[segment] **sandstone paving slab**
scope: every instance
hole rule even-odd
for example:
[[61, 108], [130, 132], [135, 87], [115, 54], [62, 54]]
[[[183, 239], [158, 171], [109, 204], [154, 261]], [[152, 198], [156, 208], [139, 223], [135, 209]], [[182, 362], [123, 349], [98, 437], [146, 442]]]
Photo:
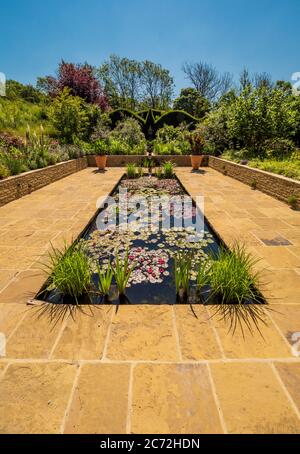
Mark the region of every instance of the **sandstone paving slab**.
[[9, 283], [11, 279], [12, 279], [16, 276], [17, 272], [16, 270], [0, 270], [0, 291]]
[[251, 231], [257, 228], [255, 221], [256, 220], [254, 220], [247, 218], [238, 218], [234, 219], [234, 228], [247, 232]]
[[[298, 258], [300, 258], [300, 245], [290, 245], [288, 248], [289, 252], [290, 252], [296, 256]], [[298, 269], [300, 269], [300, 267], [297, 266]]]
[[0, 307], [2, 303], [25, 303], [34, 298], [41, 288], [46, 279], [46, 277], [42, 271], [37, 269], [34, 269], [25, 271], [19, 273], [0, 294]]
[[284, 246], [291, 245], [290, 241], [284, 236], [276, 231], [277, 230], [262, 229], [258, 229], [251, 232], [254, 236], [260, 240], [260, 245], [272, 246]]
[[257, 306], [253, 308], [241, 307], [231, 307], [225, 312], [221, 307], [208, 309], [211, 316], [211, 322], [214, 326], [217, 332], [226, 358], [287, 358], [292, 357], [292, 352], [274, 325], [267, 313], [267, 309], [261, 308]]
[[263, 286], [263, 290], [264, 294], [267, 298], [269, 303], [274, 304], [280, 304], [284, 303], [289, 304], [300, 304], [300, 276], [296, 270], [292, 269], [282, 269], [278, 270], [274, 269], [265, 269], [262, 276]]
[[78, 309], [74, 309], [70, 315], [52, 355], [51, 358], [56, 359], [72, 359], [70, 360], [80, 359], [87, 360], [100, 359], [102, 356], [113, 309], [111, 306], [89, 306]]
[[0, 267], [4, 269], [8, 269], [12, 270], [16, 269], [21, 270], [25, 270], [29, 268], [33, 263], [39, 259], [44, 252], [45, 247], [35, 247], [33, 243], [32, 247], [26, 247], [26, 248], [18, 246], [16, 247], [11, 247], [6, 255], [2, 254], [0, 257]]
[[[299, 351], [299, 357], [300, 355], [300, 305], [279, 304], [273, 306], [270, 315], [276, 324], [279, 328], [283, 335], [290, 344], [291, 346], [295, 346], [294, 356], [296, 356], [296, 352]], [[299, 344], [299, 348], [297, 350], [297, 343]]]
[[263, 258], [271, 267], [276, 268], [285, 268], [287, 269], [300, 268], [300, 257], [295, 256], [289, 249], [289, 246], [262, 246], [260, 247], [255, 247], [255, 250], [259, 256], [263, 257]]
[[0, 332], [4, 334], [7, 339], [20, 321], [25, 316], [28, 311], [28, 307], [19, 303], [13, 304], [0, 304]]
[[222, 354], [213, 327], [210, 322], [210, 317], [205, 307], [203, 306], [193, 306], [193, 310], [187, 305], [179, 305], [174, 307], [176, 318], [176, 323], [178, 332], [179, 342], [182, 359], [187, 360], [205, 360], [222, 358]]
[[8, 363], [4, 362], [2, 358], [0, 358], [0, 381], [3, 378], [8, 365]]
[[145, 305], [143, 306], [121, 306], [113, 318], [108, 345], [107, 358], [115, 360], [167, 360], [171, 361], [175, 360], [179, 360], [178, 347], [174, 327], [174, 317], [171, 306], [155, 306]]
[[[34, 230], [30, 230], [26, 228], [26, 224], [24, 220], [23, 230], [17, 229], [15, 229], [13, 225], [9, 230], [5, 230], [0, 233], [0, 246], [8, 246], [15, 247], [16, 245], [21, 246], [27, 241], [31, 238], [34, 233]], [[2, 209], [1, 206], [0, 209]]]
[[31, 238], [24, 243], [24, 247], [28, 246], [33, 245], [36, 247], [40, 247], [42, 249], [47, 245], [57, 236], [60, 231], [59, 229], [54, 229], [50, 230], [41, 230], [37, 232], [35, 232]]
[[50, 354], [64, 322], [61, 317], [61, 314], [57, 314], [57, 320], [52, 312], [51, 313], [52, 305], [43, 305], [43, 307], [30, 307], [30, 309], [23, 320], [7, 342], [7, 357], [19, 359], [29, 358], [45, 359], [49, 358]]
[[298, 211], [297, 213], [295, 212], [296, 213], [292, 216], [286, 216], [285, 218], [285, 222], [290, 225], [294, 227], [300, 227], [300, 214]]
[[279, 219], [275, 217], [264, 217], [260, 218], [254, 218], [253, 221], [256, 224], [261, 228], [268, 229], [284, 229], [288, 228], [288, 224], [280, 219]]
[[300, 422], [295, 411], [287, 397], [281, 385], [272, 370], [270, 364], [256, 363], [231, 363], [221, 364], [210, 364], [213, 379], [227, 429], [229, 433], [268, 434], [300, 434]]
[[300, 413], [300, 394], [299, 390], [300, 386], [300, 357], [299, 362], [295, 363], [275, 363], [275, 366], [286, 388], [298, 409]]
[[60, 433], [60, 427], [62, 423], [77, 369], [76, 365], [48, 363], [44, 364], [16, 363], [10, 365], [0, 383], [0, 434], [9, 434]]
[[126, 434], [128, 407], [128, 394], [129, 386], [130, 366], [117, 364], [112, 365], [106, 364], [88, 364], [82, 366], [72, 402], [64, 432], [68, 434]]
[[163, 365], [159, 364], [144, 364], [135, 366], [133, 374], [133, 393], [131, 423], [131, 432], [137, 434], [189, 434], [193, 433], [202, 434], [223, 433], [218, 411], [214, 399], [206, 365], [184, 364]]

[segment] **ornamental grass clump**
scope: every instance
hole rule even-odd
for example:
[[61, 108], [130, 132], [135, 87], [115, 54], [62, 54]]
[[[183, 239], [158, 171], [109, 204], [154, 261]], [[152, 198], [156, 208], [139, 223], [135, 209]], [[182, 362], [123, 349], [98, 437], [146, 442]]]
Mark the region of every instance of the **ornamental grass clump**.
[[198, 292], [200, 297], [200, 300], [202, 300], [202, 296], [201, 292], [205, 286], [209, 285], [210, 279], [211, 268], [212, 264], [210, 258], [206, 258], [202, 261], [201, 261], [198, 267], [197, 276], [197, 284], [196, 282]]
[[113, 271], [112, 269], [110, 261], [106, 269], [101, 269], [99, 263], [97, 267], [98, 279], [98, 288], [99, 292], [102, 296], [107, 297], [109, 294], [111, 286], [113, 275]]
[[89, 294], [91, 283], [91, 273], [89, 259], [82, 249], [80, 245], [75, 245], [68, 248], [66, 242], [62, 249], [52, 248], [48, 255], [47, 263], [43, 263], [43, 267], [49, 275], [49, 277], [45, 291], [49, 292], [56, 290], [62, 295], [71, 298], [76, 304], [80, 303], [81, 298]]
[[127, 177], [128, 179], [132, 179], [136, 178], [137, 175], [137, 171], [136, 166], [135, 164], [128, 163], [130, 164], [127, 164], [127, 173], [126, 171]]
[[190, 286], [192, 267], [192, 258], [191, 254], [185, 253], [179, 253], [175, 256], [174, 263], [174, 272], [175, 278], [176, 292], [177, 296], [181, 299], [185, 299], [189, 296], [190, 290]]
[[118, 290], [119, 296], [124, 296], [130, 278], [133, 272], [135, 267], [134, 263], [129, 264], [129, 254], [128, 249], [125, 254], [124, 258], [120, 258], [117, 252], [115, 261], [112, 266], [113, 274]]
[[169, 161], [163, 164], [163, 174], [164, 178], [168, 179], [172, 179], [174, 176], [174, 167], [175, 167], [173, 163]]
[[212, 296], [217, 297], [222, 304], [240, 304], [252, 302], [253, 303], [261, 303], [258, 296], [256, 289], [259, 285], [260, 277], [260, 273], [254, 271], [254, 265], [259, 261], [251, 256], [251, 254], [247, 253], [244, 247], [236, 244], [231, 251], [221, 247], [216, 260], [213, 260], [210, 270], [209, 277], [209, 281], [212, 292]]

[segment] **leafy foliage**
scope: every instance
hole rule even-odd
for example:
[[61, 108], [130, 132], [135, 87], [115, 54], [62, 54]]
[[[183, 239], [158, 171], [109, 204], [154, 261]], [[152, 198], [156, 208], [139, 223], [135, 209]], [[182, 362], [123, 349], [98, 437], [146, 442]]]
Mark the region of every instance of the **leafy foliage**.
[[0, 96], [0, 127], [1, 135], [5, 132], [15, 136], [24, 136], [28, 125], [32, 128], [38, 128], [42, 123], [48, 132], [54, 132], [49, 122], [48, 115], [48, 107], [44, 104], [36, 104], [20, 99], [8, 99]]
[[116, 139], [122, 142], [125, 142], [129, 147], [133, 148], [137, 146], [146, 146], [145, 136], [142, 132], [139, 122], [133, 118], [128, 118], [119, 122], [116, 127], [111, 133], [111, 137]]
[[41, 103], [46, 101], [45, 96], [36, 88], [31, 85], [25, 85], [21, 83], [14, 80], [8, 80], [6, 83], [6, 95], [7, 99], [12, 100], [22, 100], [30, 103], [37, 104]]
[[193, 155], [199, 155], [203, 154], [204, 150], [205, 143], [205, 139], [203, 135], [200, 130], [195, 130], [190, 134], [190, 138], [189, 138], [191, 146], [191, 151]]
[[178, 127], [170, 126], [167, 125], [162, 128], [158, 130], [153, 146], [154, 152], [159, 155], [173, 155], [190, 154], [191, 149], [189, 140], [190, 134], [186, 124], [182, 124]]
[[236, 97], [228, 110], [228, 119], [227, 124], [229, 137], [234, 140], [238, 141], [241, 146], [246, 148], [251, 152], [262, 154], [264, 149], [264, 144], [266, 140], [278, 137], [286, 138], [292, 135], [296, 127], [295, 120], [295, 112], [291, 109], [290, 98], [286, 93], [279, 89], [270, 90], [270, 89], [263, 87], [256, 89], [247, 87], [240, 95]]
[[54, 99], [49, 111], [49, 115], [52, 122], [57, 131], [59, 131], [61, 138], [66, 142], [71, 144], [74, 140], [74, 136], [82, 139], [86, 137], [89, 124], [88, 107], [80, 97], [75, 96], [71, 96], [68, 88], [64, 88], [62, 92]]
[[98, 70], [98, 74], [108, 94], [111, 105], [115, 108], [126, 108], [134, 110], [142, 106], [150, 108], [160, 108], [165, 109], [169, 108], [172, 97], [174, 83], [169, 71], [165, 69], [160, 65], [149, 61], [140, 62], [126, 58], [122, 58], [116, 55], [111, 55], [108, 61], [104, 62]]
[[209, 101], [205, 98], [194, 88], [186, 88], [181, 90], [179, 97], [174, 101], [173, 108], [176, 110], [182, 110], [199, 119], [205, 116], [205, 115], [210, 109], [210, 105]]
[[67, 88], [72, 96], [79, 97], [91, 104], [95, 104], [101, 108], [104, 111], [108, 109], [108, 100], [101, 86], [94, 73], [94, 69], [86, 63], [84, 64], [80, 64], [68, 63], [62, 60], [59, 65], [57, 78], [49, 76], [45, 78], [38, 78], [38, 86], [52, 97], [56, 97]]

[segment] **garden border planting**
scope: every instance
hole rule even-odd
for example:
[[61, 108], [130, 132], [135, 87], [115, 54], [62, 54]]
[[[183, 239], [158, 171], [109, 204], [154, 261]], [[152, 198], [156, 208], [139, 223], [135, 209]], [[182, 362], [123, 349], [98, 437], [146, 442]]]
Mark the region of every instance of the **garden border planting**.
[[290, 196], [298, 196], [298, 205], [300, 202], [300, 183], [292, 179], [258, 169], [252, 168], [248, 166], [239, 164], [219, 158], [211, 156], [209, 156], [209, 167], [210, 167], [222, 173], [227, 176], [234, 178], [246, 184], [283, 202], [287, 203]]

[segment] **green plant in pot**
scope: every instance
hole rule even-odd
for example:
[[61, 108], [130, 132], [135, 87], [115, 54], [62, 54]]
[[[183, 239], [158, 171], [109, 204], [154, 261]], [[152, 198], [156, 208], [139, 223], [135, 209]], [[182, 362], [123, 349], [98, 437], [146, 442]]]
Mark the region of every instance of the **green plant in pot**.
[[205, 140], [203, 136], [200, 132], [196, 130], [190, 134], [189, 140], [190, 142], [192, 155], [191, 153], [191, 163], [193, 170], [198, 170], [199, 168], [203, 163], [205, 155], [204, 148], [205, 144]]
[[95, 141], [94, 141], [91, 146], [94, 153], [97, 166], [99, 170], [103, 170], [106, 168], [107, 160], [107, 156], [109, 153], [109, 146], [106, 140], [99, 139]]

